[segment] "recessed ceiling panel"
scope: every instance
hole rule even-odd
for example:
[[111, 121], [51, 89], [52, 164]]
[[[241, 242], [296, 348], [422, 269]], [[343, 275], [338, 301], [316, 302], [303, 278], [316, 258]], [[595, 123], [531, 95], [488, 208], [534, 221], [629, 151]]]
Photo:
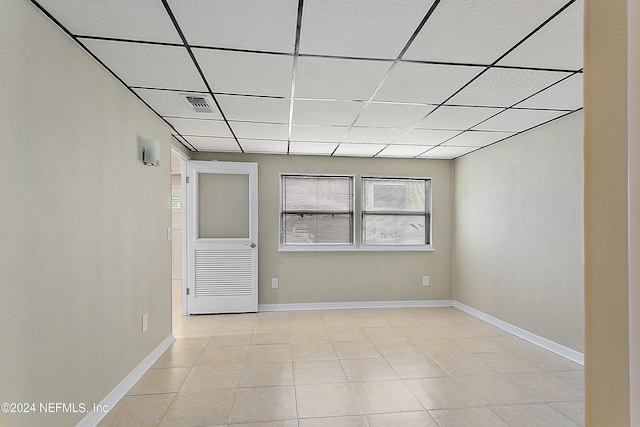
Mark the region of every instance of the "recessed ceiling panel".
[[300, 53], [342, 56], [396, 59], [433, 3], [433, 0], [376, 1], [362, 0], [306, 0], [304, 3], [300, 42]]
[[342, 140], [346, 142], [371, 143], [390, 143], [401, 135], [406, 130], [403, 128], [386, 128], [364, 127], [352, 127]]
[[507, 0], [447, 0], [439, 3], [434, 12], [408, 50], [403, 59], [480, 64], [490, 65], [560, 8], [567, 0], [521, 0], [517, 1]]
[[351, 125], [364, 105], [364, 102], [328, 100], [315, 100], [297, 99], [294, 102], [293, 115], [293, 124], [341, 125]]
[[499, 132], [477, 131], [467, 131], [447, 141], [442, 145], [449, 146], [467, 147], [472, 146], [478, 147], [485, 146], [513, 135], [516, 133], [512, 132]]
[[257, 123], [249, 122], [230, 122], [230, 124], [236, 136], [236, 137], [244, 139], [263, 139], [288, 140], [288, 125], [284, 124]]
[[150, 41], [183, 44], [161, 1], [153, 0], [142, 0], [130, 1], [126, 3], [100, 0], [38, 0], [39, 4], [43, 7], [68, 30], [75, 35], [95, 36], [115, 38], [129, 40]]
[[185, 118], [166, 118], [167, 121], [173, 125], [175, 129], [183, 135], [211, 136], [232, 138], [233, 137], [227, 125], [224, 121], [220, 120], [185, 119]]
[[421, 129], [413, 128], [394, 141], [394, 144], [424, 145], [437, 145], [459, 134], [461, 131], [453, 130], [439, 130]]
[[263, 140], [243, 139], [239, 139], [240, 144], [242, 145], [243, 149], [247, 153], [255, 153], [278, 154], [287, 154], [288, 143], [287, 141], [271, 140]]
[[507, 131], [520, 132], [558, 117], [567, 113], [566, 112], [549, 110], [531, 110], [509, 109], [501, 113], [474, 127], [473, 130], [484, 130]]
[[401, 62], [396, 65], [376, 94], [373, 100], [380, 101], [390, 101], [439, 104], [444, 101], [484, 69], [477, 67], [441, 65]]
[[368, 103], [360, 115], [356, 123], [357, 126], [399, 127], [409, 127], [415, 124], [435, 108], [434, 106], [428, 105], [399, 104], [379, 103]]
[[517, 107], [532, 108], [549, 108], [573, 110], [583, 107], [583, 73], [578, 73], [527, 99], [517, 105]]
[[512, 69], [491, 68], [480, 76], [446, 103], [453, 104], [504, 107], [509, 107], [567, 76], [569, 73], [558, 72]]
[[206, 98], [210, 101], [209, 104], [212, 110], [212, 113], [197, 112], [191, 107], [187, 103], [181, 96], [180, 92], [174, 91], [155, 90], [147, 89], [134, 89], [135, 92], [157, 112], [160, 116], [167, 116], [193, 118], [222, 119], [222, 118], [217, 108], [210, 98], [210, 95], [203, 93], [189, 93], [189, 95], [201, 96]]
[[465, 107], [449, 106], [441, 106], [418, 124], [416, 128], [435, 129], [443, 129], [466, 130], [472, 127], [478, 123], [494, 115], [503, 110], [502, 108]]
[[214, 1], [206, 0], [170, 0], [169, 4], [189, 44], [193, 45], [293, 53], [295, 45], [298, 0], [272, 0], [266, 1], [244, 0], [218, 0]]
[[302, 155], [331, 155], [339, 143], [333, 142], [311, 142], [295, 141], [291, 141], [289, 148], [289, 154]]
[[583, 0], [577, 0], [519, 46], [497, 64], [504, 65], [510, 65], [514, 66], [578, 70], [583, 68]]
[[250, 121], [280, 123], [288, 123], [289, 116], [290, 102], [290, 98], [273, 98], [242, 96], [223, 95], [217, 95], [216, 97], [225, 115], [228, 120]]
[[341, 143], [338, 147], [334, 153], [334, 156], [345, 156], [368, 157], [372, 157], [387, 146], [384, 144], [355, 144]]
[[358, 100], [366, 100], [370, 98], [392, 64], [391, 62], [309, 57], [299, 57], [297, 67], [295, 97], [312, 98]]
[[420, 155], [419, 158], [436, 159], [453, 159], [457, 157], [468, 153], [479, 148], [477, 147], [459, 147], [441, 146], [437, 146], [423, 154]]
[[425, 145], [424, 146], [408, 145], [390, 145], [375, 156], [377, 157], [391, 157], [408, 158], [412, 158], [417, 156], [434, 147]]
[[184, 138], [199, 151], [235, 152], [239, 152], [241, 151], [235, 139], [231, 138], [223, 138], [200, 136], [188, 136]]
[[206, 91], [206, 87], [185, 47], [181, 47], [110, 41], [85, 39], [81, 39], [82, 43], [86, 45], [97, 57], [129, 86], [137, 86], [153, 88], [202, 91]]
[[349, 128], [341, 126], [322, 126], [300, 125], [293, 125], [291, 132], [291, 140], [304, 141], [333, 142], [340, 142]]
[[283, 97], [289, 97], [291, 93], [291, 81], [293, 60], [291, 56], [282, 55], [262, 54], [228, 51], [222, 51], [207, 49], [192, 49], [213, 92], [229, 94], [260, 95]]

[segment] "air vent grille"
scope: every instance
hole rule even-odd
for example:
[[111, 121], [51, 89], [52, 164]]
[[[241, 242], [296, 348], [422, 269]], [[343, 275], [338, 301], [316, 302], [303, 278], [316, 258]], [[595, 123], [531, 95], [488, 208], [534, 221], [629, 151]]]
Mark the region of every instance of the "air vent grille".
[[182, 94], [182, 96], [195, 112], [206, 113], [212, 113], [212, 109], [209, 102], [207, 98], [203, 96]]

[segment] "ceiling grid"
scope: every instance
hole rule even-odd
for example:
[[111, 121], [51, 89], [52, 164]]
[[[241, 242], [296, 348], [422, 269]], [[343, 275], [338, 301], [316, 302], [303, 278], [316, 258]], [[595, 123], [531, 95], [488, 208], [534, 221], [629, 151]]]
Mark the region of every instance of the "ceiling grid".
[[[396, 0], [271, 0], [267, 2], [255, 0], [139, 0], [135, 2], [92, 0], [30, 0], [171, 127], [173, 135], [191, 151], [378, 157], [453, 159], [504, 140], [582, 109], [582, 30], [583, 0]], [[187, 94], [205, 98], [212, 108], [210, 113], [195, 112], [182, 97]]]

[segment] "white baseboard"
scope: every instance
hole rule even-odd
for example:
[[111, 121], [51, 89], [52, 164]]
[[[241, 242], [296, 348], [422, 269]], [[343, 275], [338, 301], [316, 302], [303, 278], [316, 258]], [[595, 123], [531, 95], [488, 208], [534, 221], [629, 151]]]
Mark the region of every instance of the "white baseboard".
[[402, 308], [425, 307], [449, 307], [453, 306], [453, 300], [410, 300], [406, 301], [377, 301], [355, 302], [336, 302], [314, 303], [267, 304], [258, 304], [258, 312], [275, 311], [289, 311], [312, 310], [356, 309], [363, 308]]
[[455, 301], [452, 305], [456, 308], [495, 326], [509, 333], [546, 349], [575, 362], [584, 365], [584, 354], [569, 348], [510, 324], [459, 302]]
[[[103, 408], [113, 408], [160, 357], [171, 345], [175, 340], [172, 333], [167, 337], [135, 368], [98, 404]], [[90, 411], [75, 427], [94, 427], [106, 416], [108, 412], [100, 412]]]

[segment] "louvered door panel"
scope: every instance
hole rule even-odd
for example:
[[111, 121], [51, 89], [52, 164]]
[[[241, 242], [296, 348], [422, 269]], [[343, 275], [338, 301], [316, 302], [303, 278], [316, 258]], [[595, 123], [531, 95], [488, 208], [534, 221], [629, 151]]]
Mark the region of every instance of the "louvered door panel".
[[252, 283], [254, 258], [252, 250], [195, 250], [195, 297], [231, 297], [242, 296], [251, 297], [253, 293], [253, 281]]

